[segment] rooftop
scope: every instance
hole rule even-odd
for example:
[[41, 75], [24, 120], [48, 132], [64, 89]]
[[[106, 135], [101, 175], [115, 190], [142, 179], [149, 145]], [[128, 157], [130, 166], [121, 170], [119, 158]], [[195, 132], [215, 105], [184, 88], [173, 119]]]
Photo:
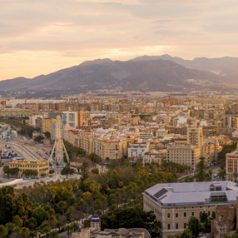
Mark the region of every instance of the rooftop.
[[232, 203], [236, 202], [236, 198], [238, 195], [238, 186], [236, 183], [228, 181], [220, 181], [216, 182], [212, 181], [213, 182], [201, 182], [179, 183], [170, 183], [158, 184], [146, 190], [145, 194], [149, 196], [158, 203], [164, 206], [176, 206], [193, 205], [197, 205], [219, 203]]

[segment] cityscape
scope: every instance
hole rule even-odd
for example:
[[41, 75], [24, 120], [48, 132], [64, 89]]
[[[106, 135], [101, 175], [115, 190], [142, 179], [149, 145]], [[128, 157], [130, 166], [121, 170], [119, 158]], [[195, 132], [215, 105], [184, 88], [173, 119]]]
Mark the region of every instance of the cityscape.
[[[56, 99], [21, 99], [1, 98], [0, 122], [1, 126], [1, 190], [28, 200], [33, 210], [27, 211], [27, 219], [34, 220], [35, 224], [29, 224], [24, 232], [44, 237], [60, 234], [64, 235], [65, 230], [70, 229], [71, 237], [95, 237], [116, 235], [138, 237], [174, 237], [179, 235], [187, 237], [192, 232], [205, 236], [224, 236], [235, 229], [236, 211], [238, 156], [237, 142], [238, 138], [238, 97], [234, 95], [224, 95], [200, 96], [132, 93], [126, 95], [80, 95]], [[25, 218], [16, 213], [12, 220], [23, 224]], [[197, 230], [192, 230], [192, 222], [197, 223]], [[53, 214], [47, 214], [47, 206], [51, 207]], [[52, 225], [48, 216], [55, 217]], [[129, 220], [119, 221], [119, 216]], [[15, 190], [5, 191], [9, 186]], [[44, 218], [37, 217], [41, 211]], [[136, 224], [140, 219], [141, 228]], [[89, 220], [90, 228], [86, 224]], [[229, 215], [229, 220], [224, 219]]]
[[0, 60], [1, 64], [0, 85], [0, 238], [238, 238], [238, 35], [237, 26], [238, 6], [235, 0], [204, 1], [160, 0], [50, 0], [46, 1], [20, 0], [4, 1], [0, 2], [1, 23], [0, 28]]

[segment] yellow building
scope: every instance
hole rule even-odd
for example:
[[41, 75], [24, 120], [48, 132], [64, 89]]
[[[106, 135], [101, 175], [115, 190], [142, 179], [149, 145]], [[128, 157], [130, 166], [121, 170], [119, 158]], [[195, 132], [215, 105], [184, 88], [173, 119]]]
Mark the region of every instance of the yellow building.
[[43, 118], [42, 121], [42, 128], [41, 128], [43, 133], [48, 132], [52, 132], [52, 128], [54, 127], [56, 123], [56, 119], [52, 118]]
[[24, 171], [29, 170], [36, 171], [38, 176], [40, 177], [43, 176], [47, 176], [49, 173], [49, 164], [48, 160], [40, 159], [42, 160], [27, 160], [23, 159], [21, 160], [13, 159], [12, 161], [8, 163], [9, 168], [18, 168], [21, 175]]
[[81, 127], [87, 125], [85, 126], [89, 125], [90, 121], [90, 112], [86, 111], [79, 111], [78, 114], [78, 126]]

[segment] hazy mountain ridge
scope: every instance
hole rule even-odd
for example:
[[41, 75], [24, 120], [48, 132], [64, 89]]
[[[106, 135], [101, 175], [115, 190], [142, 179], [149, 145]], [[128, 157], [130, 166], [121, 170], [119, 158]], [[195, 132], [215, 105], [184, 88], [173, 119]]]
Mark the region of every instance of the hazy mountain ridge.
[[169, 55], [164, 55], [160, 56], [144, 56], [136, 58], [133, 60], [139, 61], [143, 60], [147, 60], [148, 61], [161, 59], [171, 61], [181, 65], [187, 68], [195, 69], [204, 71], [208, 71], [221, 76], [225, 76], [229, 84], [229, 82], [236, 83], [238, 84], [238, 57], [232, 57], [210, 58], [202, 57], [191, 59], [193, 60], [186, 60], [182, 58], [178, 57], [173, 57]]
[[214, 59], [202, 58], [196, 58], [193, 60], [185, 60], [181, 58], [166, 55], [160, 56], [143, 56], [127, 61], [113, 61], [109, 59], [99, 59], [92, 61], [86, 61], [79, 65], [64, 69], [58, 71], [47, 75], [41, 75], [32, 79], [22, 78], [18, 78], [6, 80], [0, 82], [0, 91], [29, 90], [70, 90], [74, 89], [81, 90], [110, 89], [135, 90], [162, 90], [172, 91], [194, 89], [221, 88], [230, 82], [236, 82], [238, 74], [238, 58], [227, 57]]

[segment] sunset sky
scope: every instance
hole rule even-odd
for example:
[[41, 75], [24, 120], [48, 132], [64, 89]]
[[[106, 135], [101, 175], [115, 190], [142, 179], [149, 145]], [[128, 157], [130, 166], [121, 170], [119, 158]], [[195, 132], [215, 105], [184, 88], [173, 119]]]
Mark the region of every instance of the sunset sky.
[[231, 56], [238, 56], [238, 0], [233, 0], [0, 0], [0, 80], [20, 76], [31, 77], [41, 74], [45, 74], [63, 68], [79, 64], [83, 61], [99, 58], [108, 58], [124, 60], [143, 55], [154, 55], [169, 54], [188, 58], [204, 56], [210, 57]]

